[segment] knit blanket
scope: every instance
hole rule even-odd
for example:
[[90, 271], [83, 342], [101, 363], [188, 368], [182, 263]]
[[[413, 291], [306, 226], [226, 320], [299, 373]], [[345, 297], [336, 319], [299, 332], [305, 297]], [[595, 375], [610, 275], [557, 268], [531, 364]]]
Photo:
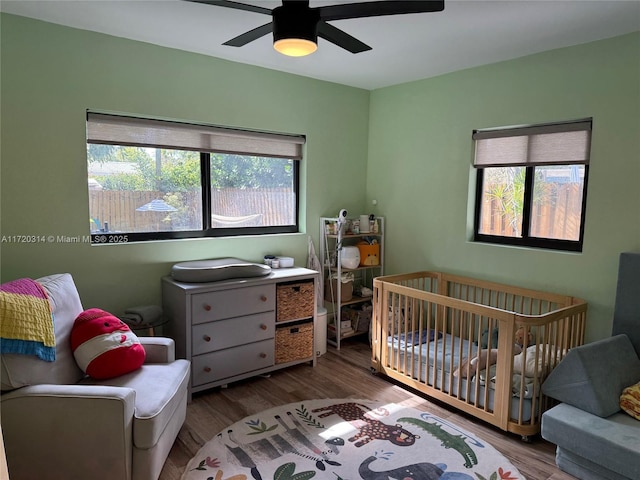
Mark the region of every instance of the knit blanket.
[[46, 291], [38, 282], [27, 278], [16, 280], [0, 285], [0, 344], [0, 352], [5, 353], [15, 353], [27, 355], [34, 355], [43, 360], [51, 362], [55, 361], [55, 336], [52, 312]]

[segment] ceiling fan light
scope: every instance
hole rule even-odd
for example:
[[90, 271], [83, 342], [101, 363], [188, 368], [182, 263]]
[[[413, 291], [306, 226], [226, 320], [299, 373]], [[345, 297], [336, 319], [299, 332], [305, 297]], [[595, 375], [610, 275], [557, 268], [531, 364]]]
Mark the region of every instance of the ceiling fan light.
[[317, 50], [317, 43], [310, 40], [299, 38], [284, 38], [273, 42], [274, 49], [280, 53], [288, 56], [299, 57], [309, 55]]

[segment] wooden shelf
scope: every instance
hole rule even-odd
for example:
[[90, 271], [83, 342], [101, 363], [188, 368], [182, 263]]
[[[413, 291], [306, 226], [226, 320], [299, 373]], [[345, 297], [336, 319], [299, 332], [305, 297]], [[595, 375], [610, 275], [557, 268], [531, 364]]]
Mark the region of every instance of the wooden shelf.
[[[365, 233], [355, 234], [347, 233], [342, 235], [342, 239], [353, 238], [375, 237], [380, 237], [383, 235], [380, 233]], [[337, 239], [339, 235], [335, 234], [327, 234], [326, 237], [328, 238]]]
[[[341, 306], [353, 305], [354, 304], [363, 303], [367, 301], [372, 301], [373, 299], [373, 295], [365, 297], [353, 296], [351, 300], [341, 302]], [[325, 299], [324, 301], [329, 304], [330, 304], [334, 303], [330, 301]]]
[[[378, 265], [374, 265], [360, 266], [357, 267], [352, 269], [343, 267], [341, 268], [341, 272], [352, 272], [379, 268], [383, 267], [379, 264]], [[337, 267], [325, 266], [324, 267], [324, 268], [330, 271], [337, 271]]]
[[[368, 331], [353, 331], [348, 333], [344, 333], [340, 336], [341, 340], [345, 339], [366, 334], [368, 334]], [[329, 336], [327, 340], [334, 343], [336, 339], [335, 332], [330, 329], [328, 331]]]

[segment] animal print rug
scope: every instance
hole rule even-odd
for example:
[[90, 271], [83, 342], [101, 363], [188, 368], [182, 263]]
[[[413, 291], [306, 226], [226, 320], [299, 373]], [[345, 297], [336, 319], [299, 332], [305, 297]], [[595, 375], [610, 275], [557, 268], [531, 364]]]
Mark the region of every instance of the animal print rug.
[[453, 424], [431, 414], [397, 404], [382, 404], [364, 400], [342, 399], [325, 399], [304, 401], [274, 408], [246, 418], [232, 425], [204, 445], [186, 468], [181, 480], [306, 480], [311, 478], [333, 480], [519, 480], [524, 478], [510, 462], [490, 445]]

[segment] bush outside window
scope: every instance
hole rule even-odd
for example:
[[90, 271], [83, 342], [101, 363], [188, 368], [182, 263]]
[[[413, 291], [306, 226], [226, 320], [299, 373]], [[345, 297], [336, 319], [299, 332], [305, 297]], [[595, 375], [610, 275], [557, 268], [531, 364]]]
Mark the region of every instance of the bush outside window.
[[591, 119], [565, 123], [475, 131], [476, 153], [474, 165], [478, 170], [477, 175], [474, 241], [576, 251], [582, 251], [586, 202], [586, 194], [590, 148]]
[[[303, 137], [239, 131], [150, 120], [89, 113], [87, 142], [90, 229], [93, 243], [110, 243], [110, 238], [123, 238], [126, 234], [126, 242], [162, 239], [298, 232], [298, 171]], [[267, 154], [256, 154], [263, 149]], [[275, 146], [279, 142], [285, 145]]]

